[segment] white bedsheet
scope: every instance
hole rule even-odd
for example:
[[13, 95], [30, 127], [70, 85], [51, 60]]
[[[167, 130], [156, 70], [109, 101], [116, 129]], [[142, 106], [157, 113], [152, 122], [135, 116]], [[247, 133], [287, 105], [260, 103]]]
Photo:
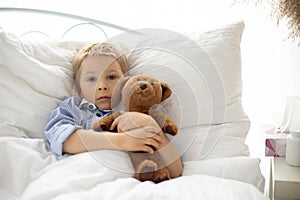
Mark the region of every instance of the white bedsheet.
[[[22, 139], [2, 137], [0, 140], [0, 156], [1, 160], [0, 167], [0, 199], [10, 200], [11, 199], [36, 199], [40, 200], [55, 199], [73, 199], [137, 199], [203, 199], [207, 200], [212, 199], [258, 199], [266, 199], [264, 195], [252, 184], [240, 181], [213, 176], [200, 174], [195, 169], [195, 174], [193, 174], [193, 162], [197, 167], [197, 161], [189, 162], [187, 170], [182, 177], [157, 184], [150, 182], [140, 182], [131, 177], [132, 173], [123, 172], [132, 169], [130, 162], [126, 153], [115, 151], [105, 151], [93, 153], [83, 153], [75, 156], [71, 156], [61, 159], [57, 159], [52, 153], [48, 151], [44, 141], [40, 139]], [[97, 156], [108, 158], [106, 164], [100, 163]], [[118, 168], [123, 170], [114, 170], [115, 166], [113, 161], [117, 161]], [[108, 167], [107, 162], [110, 163]]]

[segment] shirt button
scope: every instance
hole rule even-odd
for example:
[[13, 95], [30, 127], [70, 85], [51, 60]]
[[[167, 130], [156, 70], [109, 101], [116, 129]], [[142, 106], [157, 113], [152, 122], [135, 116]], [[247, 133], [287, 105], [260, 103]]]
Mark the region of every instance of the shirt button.
[[101, 114], [100, 113], [96, 113], [97, 118], [98, 117], [101, 117]]
[[89, 108], [92, 109], [94, 108], [93, 105], [89, 105]]

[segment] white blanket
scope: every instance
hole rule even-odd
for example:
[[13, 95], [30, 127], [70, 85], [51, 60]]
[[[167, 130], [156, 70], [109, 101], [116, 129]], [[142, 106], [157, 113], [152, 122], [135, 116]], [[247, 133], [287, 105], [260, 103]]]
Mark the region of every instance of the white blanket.
[[[212, 199], [252, 199], [266, 199], [264, 195], [252, 184], [236, 180], [201, 174], [198, 173], [201, 161], [188, 163], [183, 176], [175, 179], [156, 184], [149, 182], [140, 182], [131, 177], [133, 173], [127, 172], [133, 169], [126, 153], [117, 151], [99, 151], [92, 153], [84, 153], [59, 159], [54, 156], [47, 148], [44, 141], [40, 139], [26, 139], [8, 138], [2, 137], [0, 140], [0, 155], [1, 159], [0, 170], [0, 199], [4, 199], [8, 200], [13, 199], [41, 199], [45, 200], [50, 199], [60, 199], [64, 200], [69, 199], [133, 199], [203, 199], [207, 200]], [[193, 175], [193, 166], [199, 166]]]

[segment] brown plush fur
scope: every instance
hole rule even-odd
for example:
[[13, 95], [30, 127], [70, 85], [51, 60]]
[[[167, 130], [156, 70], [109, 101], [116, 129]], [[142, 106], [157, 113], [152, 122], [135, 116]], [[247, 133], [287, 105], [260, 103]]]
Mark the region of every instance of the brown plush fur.
[[[151, 75], [138, 75], [131, 77], [126, 77], [120, 85], [122, 102], [125, 107], [125, 111], [130, 112], [140, 112], [151, 115], [162, 129], [163, 132], [173, 135], [177, 135], [178, 128], [175, 123], [159, 110], [155, 110], [155, 105], [159, 104], [170, 96], [172, 92], [169, 85], [159, 81]], [[130, 156], [135, 170], [135, 176], [138, 180], [143, 181], [150, 180], [157, 183], [171, 178], [168, 170], [160, 157], [158, 151], [152, 154], [140, 152], [130, 152]], [[115, 118], [116, 118], [120, 115], [119, 111], [106, 117], [94, 124], [93, 129], [97, 131], [108, 131]]]

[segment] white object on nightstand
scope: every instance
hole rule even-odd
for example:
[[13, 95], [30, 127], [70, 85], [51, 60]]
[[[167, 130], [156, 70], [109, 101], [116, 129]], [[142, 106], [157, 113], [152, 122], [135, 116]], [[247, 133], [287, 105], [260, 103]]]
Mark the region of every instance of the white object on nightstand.
[[291, 165], [296, 166], [300, 166], [300, 132], [293, 132], [291, 131], [287, 138], [286, 147], [286, 162]]
[[273, 157], [272, 159], [271, 176], [270, 183], [271, 189], [270, 193], [271, 199], [300, 199], [300, 167], [297, 167], [289, 165], [285, 162], [285, 157]]

